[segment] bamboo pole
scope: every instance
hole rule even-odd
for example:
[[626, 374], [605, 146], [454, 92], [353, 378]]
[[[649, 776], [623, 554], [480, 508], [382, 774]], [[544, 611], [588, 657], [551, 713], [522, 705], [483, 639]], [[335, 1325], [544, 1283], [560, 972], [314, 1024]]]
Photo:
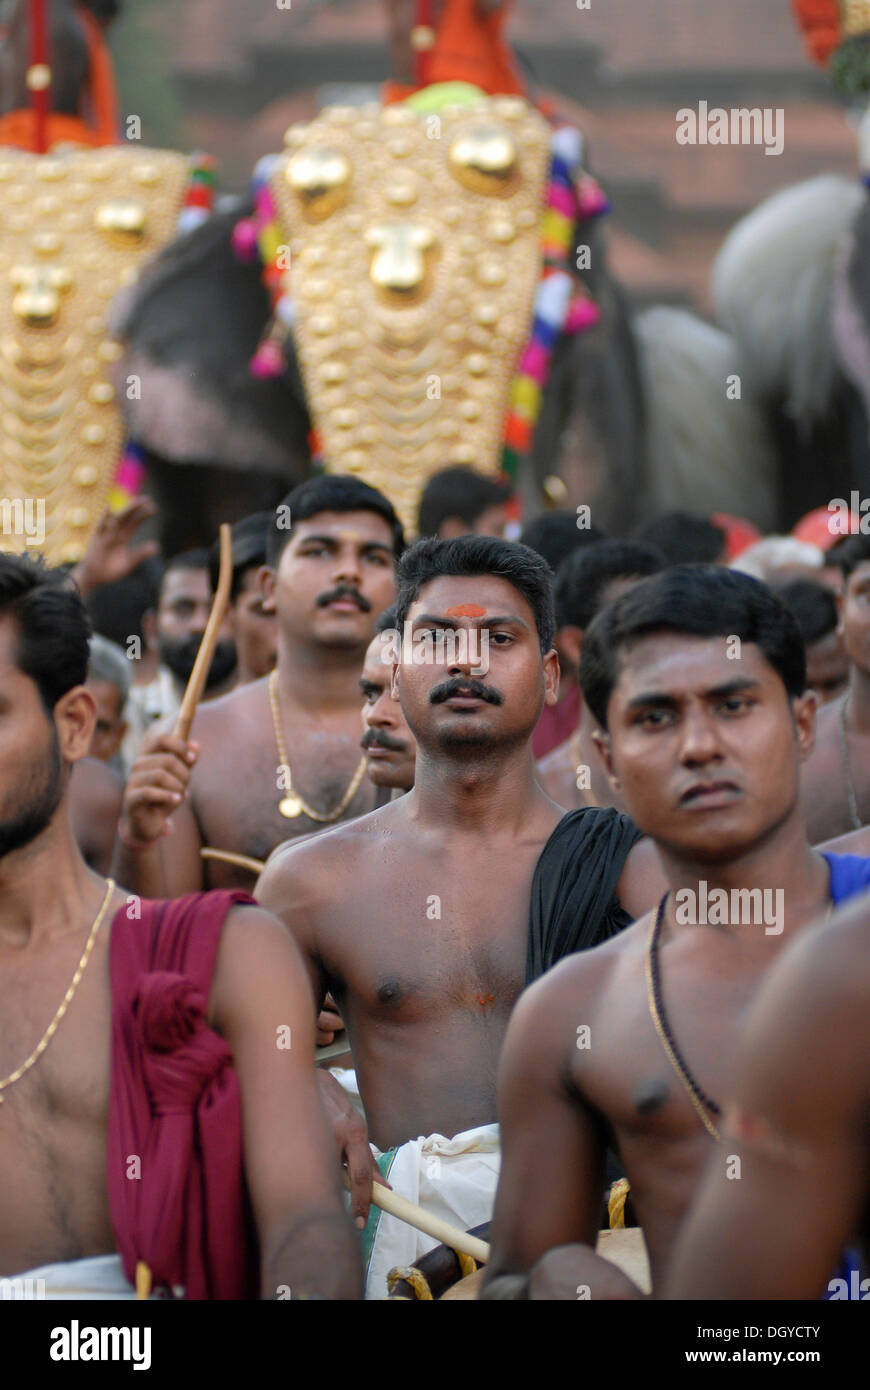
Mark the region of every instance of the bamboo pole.
[[217, 641], [217, 636], [227, 608], [232, 578], [232, 547], [230, 526], [225, 523], [220, 525], [220, 566], [218, 583], [207, 625], [184, 696], [174, 730], [176, 736], [186, 741], [189, 737], [197, 705], [203, 691]]

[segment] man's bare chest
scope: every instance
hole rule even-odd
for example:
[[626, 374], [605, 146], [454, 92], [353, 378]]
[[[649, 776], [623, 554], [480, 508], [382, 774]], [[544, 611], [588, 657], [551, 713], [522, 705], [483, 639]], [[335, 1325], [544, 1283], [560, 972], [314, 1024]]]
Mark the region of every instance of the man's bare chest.
[[[283, 816], [279, 807], [288, 796], [289, 786], [313, 811], [329, 816], [340, 805], [353, 780], [363, 754], [350, 738], [301, 740], [288, 749], [290, 776], [284, 773], [268, 729], [220, 746], [214, 744], [203, 752], [192, 782], [193, 806], [204, 845], [237, 852], [264, 861], [276, 846], [288, 840], [323, 828], [323, 824], [303, 813], [294, 817]], [[372, 808], [374, 795], [370, 784], [364, 776], [340, 819], [363, 814]]]
[[710, 1099], [722, 1111], [731, 1091], [737, 1046], [743, 1022], [765, 972], [757, 963], [740, 969], [710, 960], [703, 972], [684, 963], [676, 968], [666, 955], [657, 972], [657, 988], [647, 968], [647, 957], [637, 959], [619, 988], [612, 982], [588, 1018], [578, 1018], [572, 1068], [581, 1093], [607, 1121], [612, 1132], [623, 1140], [677, 1143], [704, 1131], [703, 1113], [718, 1128], [716, 1113], [705, 1102]]
[[38, 1054], [18, 1079], [0, 1092], [0, 1135], [35, 1133], [48, 1146], [61, 1126], [75, 1126], [86, 1132], [93, 1127], [104, 1134], [108, 1110], [111, 1043], [111, 1008], [108, 966], [108, 937], [99, 940], [71, 999], [43, 1049], [39, 1050], [69, 989], [80, 955], [78, 947], [49, 960], [0, 964], [0, 1079], [5, 1080]]
[[528, 932], [530, 885], [536, 854], [526, 863], [503, 864], [482, 870], [466, 865], [460, 871], [420, 859], [382, 856], [383, 875], [369, 871], [356, 878], [356, 893], [340, 902], [318, 935], [328, 976], [343, 998], [351, 995], [366, 1012], [399, 1023], [461, 1009], [484, 1015], [510, 1009], [524, 984]]

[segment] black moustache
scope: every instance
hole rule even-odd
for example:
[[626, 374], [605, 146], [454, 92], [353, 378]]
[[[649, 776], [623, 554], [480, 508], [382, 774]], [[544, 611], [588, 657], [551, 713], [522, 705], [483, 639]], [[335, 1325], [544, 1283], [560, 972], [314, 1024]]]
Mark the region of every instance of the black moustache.
[[331, 603], [345, 598], [352, 599], [364, 613], [371, 611], [371, 604], [364, 596], [354, 589], [346, 586], [340, 586], [335, 589], [319, 596], [316, 601], [316, 606], [321, 607], [327, 606]]
[[402, 753], [406, 751], [408, 745], [403, 741], [397, 740], [385, 733], [369, 729], [364, 734], [361, 740], [361, 746], [365, 751], [371, 747], [381, 747], [388, 751]]
[[429, 699], [432, 704], [442, 703], [457, 695], [470, 694], [486, 702], [499, 706], [503, 703], [503, 698], [500, 692], [485, 685], [473, 678], [463, 678], [455, 677], [436, 686], [430, 693]]

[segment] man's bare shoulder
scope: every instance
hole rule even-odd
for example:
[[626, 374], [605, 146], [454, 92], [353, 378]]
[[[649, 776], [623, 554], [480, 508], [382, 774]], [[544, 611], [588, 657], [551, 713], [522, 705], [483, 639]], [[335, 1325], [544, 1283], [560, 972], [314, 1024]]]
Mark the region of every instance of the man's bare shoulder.
[[799, 987], [807, 997], [862, 1001], [870, 1025], [870, 925], [870, 893], [865, 893], [846, 904], [828, 921], [818, 926], [811, 925], [798, 934], [777, 968], [779, 980], [790, 976], [789, 989]]
[[328, 828], [299, 840], [289, 840], [277, 846], [270, 856], [257, 886], [257, 896], [265, 882], [270, 888], [278, 890], [301, 879], [323, 881], [326, 886], [336, 873], [349, 874], [364, 855], [369, 858], [377, 841], [389, 839], [407, 827], [407, 818], [399, 800], [337, 826]]
[[259, 715], [267, 698], [266, 677], [238, 687], [215, 699], [202, 703], [197, 707], [194, 736], [205, 748], [206, 741], [224, 736], [228, 728], [235, 731], [255, 714]]
[[539, 1010], [561, 1010], [563, 1006], [576, 1007], [577, 1003], [588, 999], [598, 1005], [611, 985], [618, 984], [623, 973], [635, 969], [644, 959], [651, 915], [649, 913], [607, 941], [597, 946], [567, 956], [531, 986], [525, 995], [534, 997]]

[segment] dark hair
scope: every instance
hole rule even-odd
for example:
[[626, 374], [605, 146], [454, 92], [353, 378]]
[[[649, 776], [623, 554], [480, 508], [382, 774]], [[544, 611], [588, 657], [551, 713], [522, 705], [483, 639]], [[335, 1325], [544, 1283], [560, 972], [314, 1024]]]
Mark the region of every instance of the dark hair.
[[664, 569], [667, 563], [662, 553], [653, 547], [638, 541], [607, 539], [572, 552], [563, 562], [558, 571], [555, 588], [556, 615], [559, 626], [570, 625], [585, 629], [602, 606], [604, 591], [614, 580], [647, 577]]
[[670, 564], [710, 564], [720, 560], [726, 543], [726, 533], [709, 519], [689, 512], [675, 510], [656, 518], [638, 531], [637, 538], [656, 547]]
[[564, 511], [545, 512], [525, 526], [520, 537], [521, 543], [533, 549], [546, 560], [554, 574], [568, 555], [575, 550], [606, 538], [606, 533], [599, 526], [591, 525], [587, 528], [579, 528], [577, 514]]
[[170, 572], [178, 570], [204, 570], [210, 573], [210, 553], [207, 547], [195, 547], [175, 555], [165, 561], [158, 589], [158, 603], [159, 603], [167, 576]]
[[511, 485], [506, 480], [484, 474], [465, 465], [447, 468], [433, 475], [426, 484], [420, 501], [418, 517], [418, 530], [420, 537], [436, 536], [441, 524], [450, 517], [457, 517], [470, 528], [488, 508], [506, 503], [512, 495]]
[[396, 605], [392, 604], [379, 615], [375, 623], [375, 635], [388, 631], [391, 631], [397, 627], [397, 622]]
[[856, 568], [863, 563], [870, 562], [870, 536], [860, 533], [843, 538], [828, 550], [825, 557], [825, 564], [838, 567], [847, 581]]
[[[258, 568], [266, 563], [267, 536], [274, 513], [263, 511], [249, 515], [231, 526], [232, 576], [229, 601], [234, 602], [240, 591], [245, 573], [252, 568]], [[209, 570], [212, 590], [216, 591], [219, 579], [220, 559], [220, 546], [217, 540], [209, 549]]]
[[490, 575], [505, 579], [524, 597], [534, 614], [542, 652], [546, 653], [552, 647], [555, 625], [551, 571], [540, 556], [522, 544], [487, 536], [470, 535], [447, 540], [429, 537], [418, 541], [407, 550], [399, 563], [397, 571], [398, 593], [395, 605], [396, 627], [401, 630], [411, 607], [424, 585], [441, 576], [468, 577]]
[[11, 618], [17, 627], [16, 661], [18, 669], [34, 681], [46, 712], [50, 716], [58, 700], [72, 688], [86, 681], [89, 657], [90, 623], [84, 603], [73, 582], [63, 570], [50, 568], [41, 557], [0, 553], [0, 615]]
[[144, 614], [157, 606], [163, 565], [157, 556], [151, 556], [142, 561], [130, 574], [121, 579], [97, 588], [87, 597], [86, 604], [94, 631], [124, 648], [130, 636], [144, 637], [142, 622]]
[[668, 569], [643, 581], [598, 615], [584, 634], [580, 666], [580, 681], [585, 701], [602, 727], [607, 728], [607, 705], [619, 677], [620, 653], [644, 637], [660, 631], [698, 637], [738, 637], [742, 643], [756, 644], [780, 677], [790, 698], [798, 697], [807, 689], [804, 644], [794, 615], [766, 584], [742, 573], [717, 566], [685, 566]]
[[836, 600], [829, 587], [813, 579], [799, 578], [782, 585], [773, 585], [774, 590], [794, 615], [797, 621], [806, 647], [810, 646], [837, 629], [839, 616]]
[[[404, 549], [404, 535], [402, 526], [390, 501], [378, 490], [351, 476], [339, 474], [323, 474], [309, 479], [289, 492], [274, 514], [267, 537], [267, 565], [277, 569], [281, 555], [297, 524], [325, 511], [342, 513], [354, 511], [371, 511], [382, 517], [392, 529], [394, 554], [397, 559]], [[283, 519], [285, 508], [289, 510], [290, 525], [286, 528], [279, 525], [279, 519]]]

